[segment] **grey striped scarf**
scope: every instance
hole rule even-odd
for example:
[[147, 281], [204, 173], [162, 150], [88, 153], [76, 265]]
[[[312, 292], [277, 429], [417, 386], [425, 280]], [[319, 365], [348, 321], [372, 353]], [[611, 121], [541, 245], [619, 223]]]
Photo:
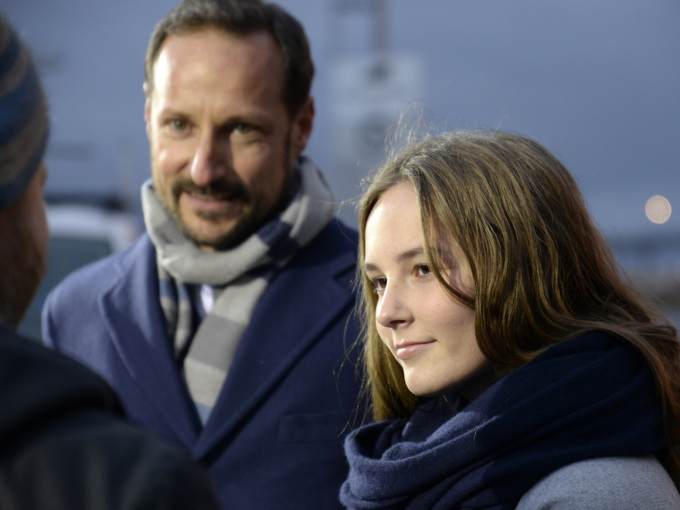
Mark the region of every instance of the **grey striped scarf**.
[[[276, 273], [290, 260], [299, 249], [309, 243], [334, 217], [335, 203], [332, 193], [312, 160], [302, 157], [296, 161], [297, 186], [292, 200], [284, 211], [235, 248], [219, 252], [203, 251], [186, 238], [162, 205], [148, 180], [142, 187], [142, 203], [146, 227], [157, 253], [160, 299], [166, 322], [169, 338], [173, 339], [175, 353], [180, 363], [183, 357], [183, 372], [190, 393], [196, 405], [201, 422], [205, 423], [218, 397], [228, 372], [235, 350], [259, 299]], [[199, 325], [191, 303], [190, 284], [206, 284], [213, 287], [215, 300], [213, 308]]]

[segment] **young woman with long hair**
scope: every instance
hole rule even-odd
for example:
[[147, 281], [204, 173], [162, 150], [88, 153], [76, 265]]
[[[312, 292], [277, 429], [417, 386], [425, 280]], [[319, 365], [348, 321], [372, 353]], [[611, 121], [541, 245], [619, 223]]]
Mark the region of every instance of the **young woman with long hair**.
[[364, 347], [366, 391], [374, 420], [348, 436], [345, 446], [351, 472], [341, 491], [341, 500], [348, 508], [656, 508], [679, 508], [680, 380], [680, 346], [674, 327], [639, 294], [622, 273], [610, 248], [591, 220], [575, 180], [560, 162], [541, 145], [520, 135], [498, 132], [457, 132], [425, 138], [389, 160], [374, 176], [360, 204], [359, 278], [363, 295]]

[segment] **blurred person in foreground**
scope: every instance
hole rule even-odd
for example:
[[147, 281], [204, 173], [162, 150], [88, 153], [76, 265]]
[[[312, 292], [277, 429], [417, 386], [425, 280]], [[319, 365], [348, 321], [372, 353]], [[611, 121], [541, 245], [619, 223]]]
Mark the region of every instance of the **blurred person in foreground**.
[[306, 35], [298, 21], [276, 4], [252, 0], [186, 0], [156, 25], [146, 53], [145, 118], [150, 147], [152, 178], [141, 187], [146, 233], [128, 249], [71, 275], [49, 297], [43, 311], [43, 336], [48, 345], [85, 363], [110, 382], [131, 417], [189, 449], [210, 475], [225, 509], [339, 508], [338, 491], [348, 471], [341, 443], [356, 405], [359, 382], [354, 363], [346, 363], [346, 344], [355, 341], [357, 328], [350, 318], [355, 302], [351, 284], [356, 265], [356, 233], [336, 220], [333, 195], [312, 160], [302, 155], [312, 131], [315, 104], [309, 94], [314, 70]]
[[340, 497], [350, 509], [555, 509], [668, 510], [680, 508], [678, 457], [680, 440], [680, 348], [674, 327], [640, 297], [623, 278], [608, 245], [594, 226], [573, 176], [544, 147], [525, 137], [501, 132], [460, 132], [425, 138], [395, 156], [376, 174], [361, 201], [359, 221], [361, 274], [364, 309], [364, 347], [367, 387], [374, 420], [349, 435], [345, 446], [351, 470]]
[[46, 169], [43, 160], [48, 134], [48, 114], [46, 101], [29, 53], [4, 16], [0, 14], [0, 408], [0, 506], [3, 510], [56, 509], [82, 510], [217, 509], [217, 504], [207, 477], [188, 455], [147, 432], [125, 422], [121, 408], [112, 390], [102, 379], [80, 364], [14, 333], [44, 274], [47, 252], [48, 231], [42, 194], [46, 178]]

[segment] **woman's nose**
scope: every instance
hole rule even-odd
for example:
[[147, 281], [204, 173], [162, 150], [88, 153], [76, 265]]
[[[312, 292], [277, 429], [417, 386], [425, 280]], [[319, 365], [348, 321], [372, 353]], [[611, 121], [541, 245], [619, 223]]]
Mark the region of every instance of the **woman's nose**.
[[404, 294], [405, 290], [397, 286], [391, 286], [388, 283], [379, 299], [376, 309], [376, 320], [381, 326], [389, 328], [395, 328], [410, 321], [412, 316]]

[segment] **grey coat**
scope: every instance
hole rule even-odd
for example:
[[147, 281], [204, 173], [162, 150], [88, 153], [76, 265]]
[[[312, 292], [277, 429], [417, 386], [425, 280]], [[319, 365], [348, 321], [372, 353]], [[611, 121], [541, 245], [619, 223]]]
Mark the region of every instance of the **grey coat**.
[[655, 457], [642, 458], [599, 458], [570, 464], [548, 475], [531, 488], [520, 501], [517, 510], [673, 510], [680, 509], [680, 495], [669, 475]]

